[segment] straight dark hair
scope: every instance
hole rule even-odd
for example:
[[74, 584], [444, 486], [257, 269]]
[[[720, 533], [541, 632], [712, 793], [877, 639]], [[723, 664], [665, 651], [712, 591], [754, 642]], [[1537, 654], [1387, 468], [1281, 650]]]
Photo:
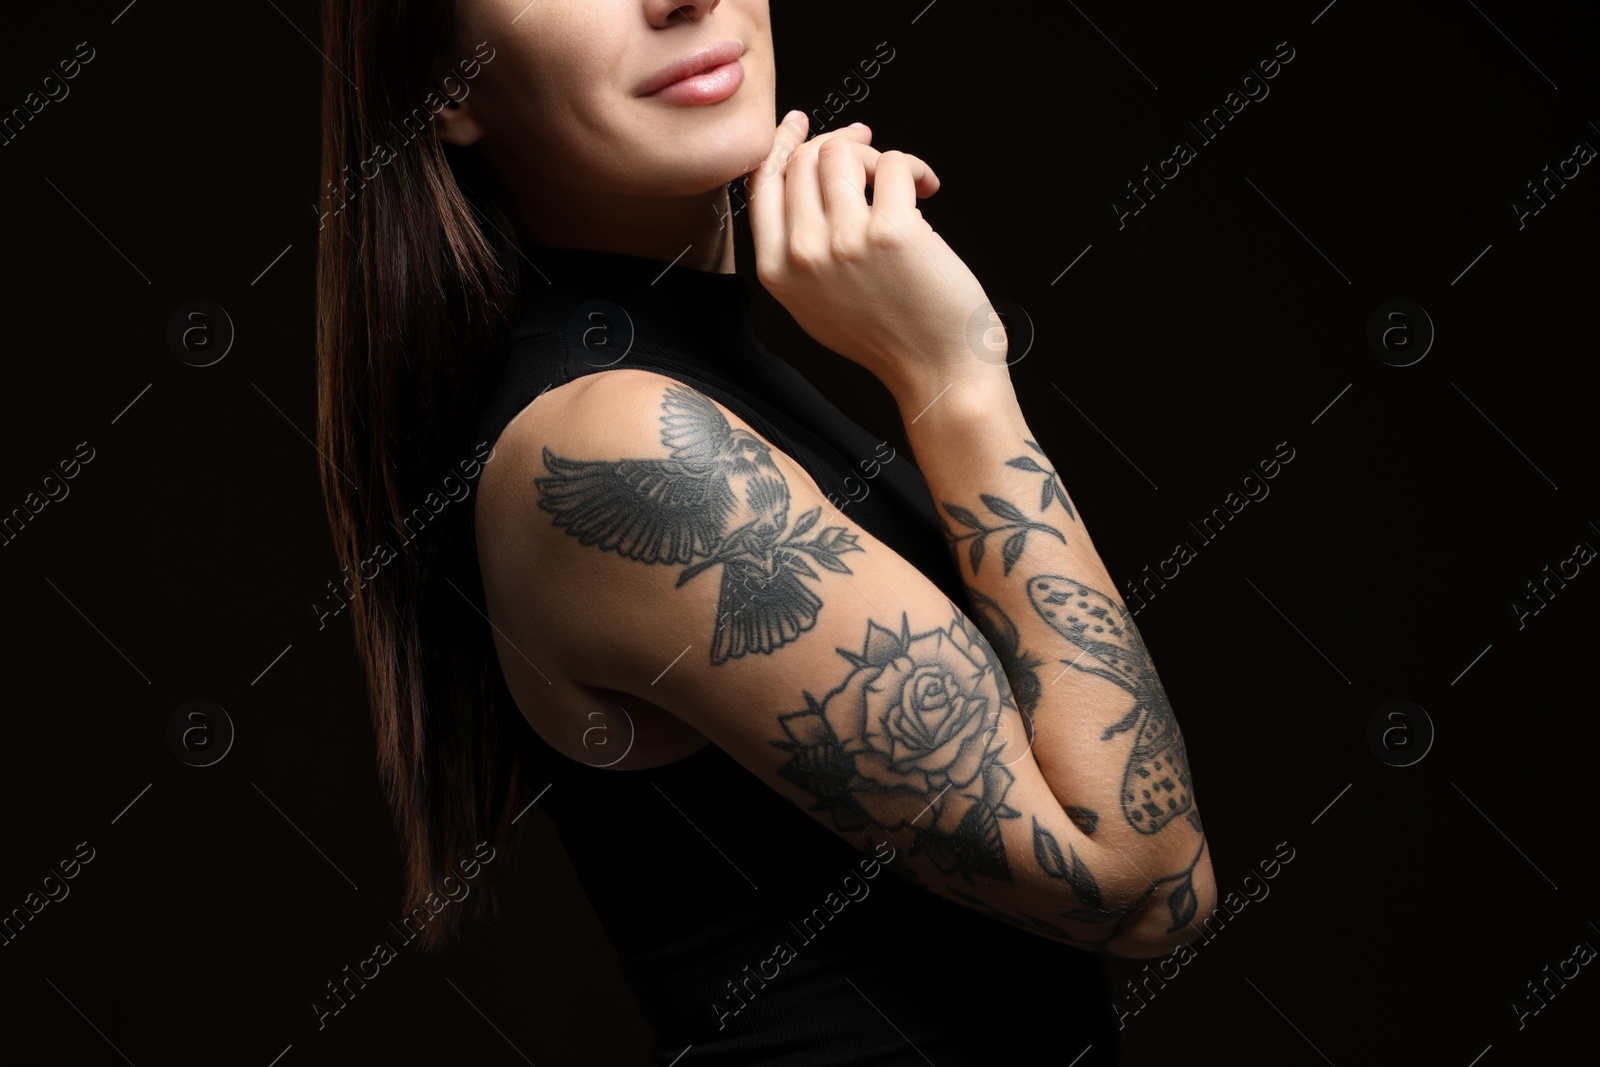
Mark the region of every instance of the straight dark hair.
[[[317, 442], [324, 459], [320, 477], [337, 559], [356, 579], [350, 612], [374, 720], [380, 780], [402, 843], [405, 911], [419, 919], [421, 946], [437, 950], [459, 931], [463, 920], [499, 913], [493, 876], [477, 879], [464, 898], [454, 896], [476, 868], [475, 845], [510, 850], [510, 815], [532, 795], [523, 768], [528, 732], [501, 675], [484, 610], [469, 500], [485, 455], [474, 450], [472, 419], [503, 368], [518, 279], [514, 231], [497, 184], [475, 153], [442, 143], [433, 135], [432, 116], [447, 103], [450, 74], [458, 92], [474, 54], [458, 41], [452, 0], [324, 0], [320, 232], [316, 266]], [[467, 487], [458, 499], [450, 479]]]

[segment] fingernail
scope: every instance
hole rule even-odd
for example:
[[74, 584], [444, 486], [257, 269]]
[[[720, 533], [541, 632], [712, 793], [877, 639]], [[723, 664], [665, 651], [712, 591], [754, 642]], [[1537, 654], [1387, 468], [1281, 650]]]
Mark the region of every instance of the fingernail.
[[797, 109], [789, 111], [784, 117], [783, 123], [787, 123], [804, 118], [804, 113]]
[[849, 128], [866, 128], [866, 124], [858, 121], [850, 124]]

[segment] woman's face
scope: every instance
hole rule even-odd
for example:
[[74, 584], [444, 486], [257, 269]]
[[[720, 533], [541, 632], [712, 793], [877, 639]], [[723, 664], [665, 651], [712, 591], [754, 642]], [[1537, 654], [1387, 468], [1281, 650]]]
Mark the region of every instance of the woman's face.
[[[476, 144], [510, 186], [568, 201], [691, 196], [713, 190], [754, 168], [770, 151], [775, 137], [775, 75], [768, 0], [457, 0], [457, 20], [467, 52], [484, 40], [496, 50], [460, 104], [439, 112], [441, 139], [459, 144]], [[646, 94], [667, 70], [709, 47], [721, 47], [738, 60], [713, 74]], [[697, 65], [714, 66], [722, 59], [711, 57]]]

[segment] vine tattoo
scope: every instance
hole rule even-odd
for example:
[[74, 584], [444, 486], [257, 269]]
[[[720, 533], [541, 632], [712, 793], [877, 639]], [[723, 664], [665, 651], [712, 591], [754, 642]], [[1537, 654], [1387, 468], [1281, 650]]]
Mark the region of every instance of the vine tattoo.
[[[1075, 659], [1060, 661], [1082, 672], [1104, 678], [1128, 692], [1135, 700], [1131, 711], [1104, 730], [1102, 741], [1131, 730], [1134, 741], [1126, 765], [1121, 794], [1123, 812], [1129, 824], [1143, 834], [1155, 834], [1172, 820], [1189, 812], [1193, 805], [1189, 766], [1178, 723], [1131, 615], [1121, 604], [1071, 578], [1055, 575], [1037, 575], [1027, 581], [1029, 601], [1043, 620], [1082, 652]], [[1190, 822], [1199, 831], [1197, 817]]]
[[960, 524], [968, 528], [968, 532], [957, 535], [944, 524], [944, 534], [951, 551], [955, 552], [961, 541], [972, 539], [968, 552], [968, 558], [973, 574], [977, 574], [986, 549], [986, 540], [990, 535], [1010, 530], [1015, 531], [1002, 543], [1003, 574], [1008, 575], [1025, 548], [1028, 533], [1044, 532], [1067, 544], [1066, 539], [1060, 531], [1048, 524], [1030, 520], [1016, 505], [996, 495], [984, 493], [979, 496], [987, 509], [1005, 521], [990, 527], [967, 508], [947, 502], [942, 505], [945, 511]]
[[[1058, 500], [1067, 513], [1068, 517], [1076, 521], [1076, 515], [1057, 472], [1053, 469], [1044, 467], [1030, 457], [1025, 455], [1006, 460], [1006, 465], [1021, 470], [1045, 475], [1041, 492], [1040, 512], [1046, 511], [1053, 499]], [[1041, 457], [1046, 454], [1032, 439], [1025, 439], [1024, 443]]]
[[817, 799], [811, 810], [828, 812], [836, 829], [849, 832], [871, 826], [888, 833], [911, 833], [910, 855], [925, 855], [943, 875], [960, 875], [971, 885], [975, 874], [1010, 882], [1011, 875], [999, 823], [1021, 815], [1004, 801], [1015, 777], [998, 759], [1006, 746], [999, 733], [1004, 710], [1015, 707], [999, 665], [987, 652], [978, 630], [958, 610], [947, 627], [913, 634], [903, 612], [899, 633], [870, 621], [861, 652], [836, 649], [852, 666], [844, 682], [820, 699], [805, 691], [806, 709], [779, 716], [788, 739], [771, 743], [790, 754], [779, 773]]
[[806, 538], [821, 517], [821, 506], [810, 509], [789, 525], [790, 490], [767, 445], [748, 430], [733, 428], [707, 396], [676, 384], [665, 389], [661, 442], [671, 450], [670, 458], [583, 460], [559, 456], [545, 446], [542, 459], [550, 475], [536, 478], [540, 507], [554, 515], [553, 522], [582, 542], [642, 563], [685, 564], [676, 581], [679, 587], [706, 569], [721, 564], [721, 586], [710, 656], [713, 666], [749, 653], [770, 653], [814, 626], [823, 601], [801, 580], [820, 578], [807, 559], [830, 571], [852, 573], [838, 556], [861, 548], [843, 526], [828, 526]]
[[1097, 881], [1069, 844], [1065, 857], [1053, 834], [1034, 823], [1035, 859], [1048, 876], [1066, 881], [1084, 907], [1065, 910], [1048, 919], [1020, 910], [1014, 913], [1003, 911], [979, 898], [952, 887], [951, 893], [957, 898], [1013, 926], [1085, 949], [1098, 949], [1118, 937], [1130, 917], [1139, 913], [1160, 886], [1174, 883], [1167, 897], [1170, 934], [1193, 920], [1199, 902], [1192, 885], [1193, 873], [1207, 845], [1203, 836], [1192, 860], [1180, 871], [1153, 880], [1137, 898], [1118, 908], [1106, 908]]

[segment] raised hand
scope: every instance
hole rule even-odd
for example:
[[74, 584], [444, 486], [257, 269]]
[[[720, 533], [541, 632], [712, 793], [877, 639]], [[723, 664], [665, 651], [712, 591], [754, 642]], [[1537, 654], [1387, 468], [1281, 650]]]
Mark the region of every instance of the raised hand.
[[[886, 385], [904, 409], [919, 400], [929, 400], [953, 384], [1007, 373], [1001, 358], [979, 358], [969, 339], [975, 315], [989, 329], [992, 309], [981, 285], [966, 265], [924, 219], [916, 201], [938, 190], [940, 181], [923, 159], [897, 150], [880, 151], [870, 146], [871, 131], [863, 126], [846, 127], [805, 141], [806, 120], [799, 112], [779, 125], [770, 157], [752, 173], [749, 184], [751, 215], [758, 278], [815, 340], [868, 369]], [[864, 192], [869, 185], [874, 192], [870, 205]]]

